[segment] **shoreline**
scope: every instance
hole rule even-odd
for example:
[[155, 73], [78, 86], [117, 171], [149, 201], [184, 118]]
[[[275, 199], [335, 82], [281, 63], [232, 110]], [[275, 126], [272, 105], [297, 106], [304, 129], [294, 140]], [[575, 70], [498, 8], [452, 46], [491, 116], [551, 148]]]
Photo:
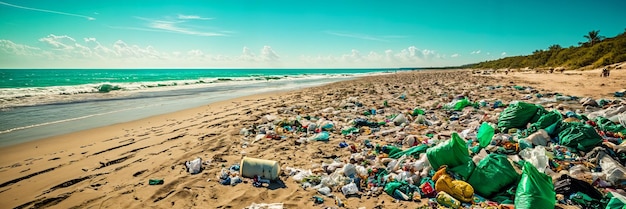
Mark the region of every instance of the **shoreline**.
[[[4, 127], [0, 132], [0, 147], [23, 142], [36, 140], [63, 134], [119, 123], [128, 122], [152, 116], [169, 113], [204, 105], [208, 103], [261, 93], [288, 90], [293, 90], [326, 84], [332, 82], [354, 79], [359, 77], [347, 78], [340, 77], [326, 80], [314, 79], [302, 81], [297, 84], [293, 81], [286, 80], [259, 84], [248, 86], [241, 84], [227, 88], [221, 87], [169, 90], [148, 93], [142, 96], [138, 93], [134, 96], [99, 100], [73, 102], [25, 107], [2, 112], [4, 124], [0, 126]], [[36, 112], [39, 115], [52, 115], [49, 117], [42, 118], [29, 116]], [[78, 113], [67, 115], [66, 111], [74, 111]], [[66, 112], [62, 115], [58, 112]]]
[[[497, 90], [492, 92], [483, 89], [488, 85], [516, 85], [526, 82], [524, 77], [475, 76], [466, 70], [434, 70], [436, 71], [403, 72], [375, 77], [365, 77], [295, 90], [258, 94], [226, 100], [176, 112], [48, 138], [0, 148], [0, 208], [6, 208], [38, 206], [56, 208], [147, 208], [212, 208], [221, 207], [242, 208], [254, 203], [266, 203], [283, 202], [287, 208], [307, 208], [316, 207], [309, 198], [318, 193], [313, 189], [303, 189], [289, 177], [281, 177], [284, 186], [276, 188], [256, 188], [247, 183], [234, 186], [226, 186], [218, 184], [216, 177], [222, 167], [238, 163], [245, 156], [276, 160], [281, 166], [307, 169], [332, 159], [326, 157], [345, 158], [351, 154], [338, 148], [337, 144], [343, 140], [340, 134], [333, 133], [329, 143], [317, 142], [302, 145], [294, 144], [294, 135], [280, 140], [264, 139], [243, 148], [244, 140], [239, 133], [240, 129], [260, 122], [268, 114], [288, 117], [285, 112], [336, 118], [339, 125], [353, 117], [346, 113], [336, 115], [321, 111], [328, 107], [336, 107], [349, 97], [358, 97], [365, 107], [381, 107], [384, 100], [389, 101], [388, 112], [405, 112], [417, 106], [429, 110], [454, 95], [467, 94], [474, 100], [519, 100], [526, 92]], [[348, 198], [344, 202], [350, 206], [365, 206], [369, 208], [379, 205], [392, 208], [418, 206], [416, 202], [395, 202], [391, 196], [383, 194], [377, 197]], [[191, 175], [185, 170], [184, 162], [199, 157], [208, 162], [201, 174]], [[467, 124], [449, 123], [447, 130], [435, 130], [443, 135], [467, 128]], [[572, 90], [583, 92], [588, 90], [581, 86], [573, 86], [568, 76], [560, 76], [559, 86], [572, 86]], [[615, 72], [611, 80], [623, 85], [626, 71]], [[153, 178], [164, 179], [164, 185], [151, 186], [146, 183]], [[539, 81], [530, 81], [537, 85], [555, 85]], [[384, 143], [389, 137], [377, 139], [376, 143]], [[346, 109], [351, 114], [358, 114], [357, 110]], [[397, 99], [406, 92], [406, 100]], [[453, 79], [460, 76], [466, 79]]]

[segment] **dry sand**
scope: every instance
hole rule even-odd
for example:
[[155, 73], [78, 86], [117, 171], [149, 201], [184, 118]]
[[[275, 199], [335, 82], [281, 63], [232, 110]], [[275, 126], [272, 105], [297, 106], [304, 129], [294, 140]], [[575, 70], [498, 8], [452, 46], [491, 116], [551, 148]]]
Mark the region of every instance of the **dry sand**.
[[[612, 92], [626, 87], [626, 70], [613, 70], [609, 79], [600, 79], [598, 70], [583, 73], [571, 72], [538, 75], [523, 73], [490, 76], [474, 75], [469, 71], [455, 70], [399, 73], [365, 78], [295, 91], [264, 94], [229, 100], [178, 112], [50, 138], [7, 147], [0, 148], [0, 208], [37, 208], [41, 207], [58, 208], [243, 208], [253, 203], [284, 203], [285, 208], [321, 208], [310, 199], [318, 193], [314, 190], [302, 188], [290, 178], [282, 176], [283, 184], [273, 184], [268, 188], [255, 188], [249, 182], [233, 186], [224, 186], [219, 184], [216, 177], [223, 165], [229, 166], [240, 162], [243, 149], [247, 156], [278, 161], [283, 168], [287, 166], [308, 169], [315, 163], [320, 163], [334, 156], [346, 158], [351, 153], [336, 146], [343, 138], [338, 134], [333, 132], [329, 143], [317, 142], [295, 146], [296, 135], [282, 140], [264, 139], [244, 149], [241, 145], [240, 129], [260, 122], [262, 115], [271, 114], [286, 118], [293, 115], [276, 113], [281, 108], [307, 115], [328, 107], [337, 106], [340, 101], [355, 95], [366, 106], [382, 106], [382, 100], [388, 100], [391, 107], [386, 109], [387, 113], [406, 111], [417, 106], [428, 109], [437, 102], [448, 102], [448, 96], [466, 93], [474, 101], [485, 99], [491, 101], [498, 99], [508, 101], [520, 99], [524, 94], [513, 91], [487, 91], [484, 87], [492, 85], [531, 85], [545, 92], [555, 92], [596, 98], [609, 97]], [[350, 208], [364, 207], [403, 208], [421, 204], [413, 202], [396, 202], [389, 196], [384, 194], [377, 197], [348, 198], [344, 200]], [[200, 174], [191, 175], [185, 170], [184, 162], [199, 157], [210, 162]], [[148, 186], [148, 180], [153, 178], [164, 179], [164, 185]], [[460, 131], [466, 128], [464, 124], [451, 125], [444, 131]], [[407, 93], [407, 101], [397, 99], [403, 92]], [[334, 206], [332, 199], [326, 198], [326, 206]], [[384, 143], [385, 138], [376, 142]]]

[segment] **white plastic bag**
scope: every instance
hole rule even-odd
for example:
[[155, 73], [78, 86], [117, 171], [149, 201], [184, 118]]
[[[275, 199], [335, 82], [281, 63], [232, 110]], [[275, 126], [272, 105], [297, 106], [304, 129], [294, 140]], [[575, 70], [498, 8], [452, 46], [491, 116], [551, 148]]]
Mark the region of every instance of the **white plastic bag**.
[[537, 146], [533, 149], [526, 149], [522, 150], [519, 154], [525, 161], [529, 161], [530, 163], [536, 167], [539, 172], [546, 173], [546, 169], [552, 171], [547, 167], [549, 166], [545, 148], [542, 146]]
[[617, 162], [611, 158], [605, 155], [605, 156], [600, 159], [600, 163], [599, 164], [602, 169], [602, 174], [603, 172], [606, 176], [606, 180], [613, 185], [622, 185], [620, 184], [626, 181], [626, 169]]
[[323, 195], [328, 196], [332, 195], [331, 194], [331, 189], [328, 187], [322, 187], [318, 189], [318, 192]]
[[345, 164], [343, 168], [343, 172], [346, 177], [355, 177], [357, 173], [355, 165], [348, 163], [349, 164]]
[[199, 157], [191, 161], [187, 161], [186, 164], [185, 164], [187, 168], [189, 173], [192, 174], [196, 174], [201, 172], [202, 168], [202, 159]]
[[265, 203], [255, 204], [257, 203], [253, 203], [249, 206], [245, 208], [248, 209], [282, 209], [284, 208], [283, 203], [273, 203], [269, 204]]
[[548, 141], [550, 141], [550, 137], [547, 132], [543, 129], [541, 129], [536, 132], [530, 135], [525, 140], [535, 145], [547, 146]]
[[292, 178], [297, 182], [302, 182], [304, 179], [305, 178], [311, 175], [313, 175], [312, 174], [311, 170], [300, 170], [295, 173]]
[[350, 195], [358, 193], [358, 189], [357, 185], [353, 182], [351, 183], [346, 185], [341, 188], [342, 193], [347, 196], [348, 195]]

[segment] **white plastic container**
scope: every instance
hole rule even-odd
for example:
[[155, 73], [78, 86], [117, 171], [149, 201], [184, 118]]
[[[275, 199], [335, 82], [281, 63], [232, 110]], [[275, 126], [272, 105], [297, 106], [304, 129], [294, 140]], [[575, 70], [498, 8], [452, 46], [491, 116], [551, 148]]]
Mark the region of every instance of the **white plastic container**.
[[252, 178], [256, 175], [264, 179], [274, 180], [278, 179], [279, 174], [280, 170], [280, 167], [277, 161], [260, 159], [247, 157], [244, 157], [241, 162], [240, 170], [243, 177]]

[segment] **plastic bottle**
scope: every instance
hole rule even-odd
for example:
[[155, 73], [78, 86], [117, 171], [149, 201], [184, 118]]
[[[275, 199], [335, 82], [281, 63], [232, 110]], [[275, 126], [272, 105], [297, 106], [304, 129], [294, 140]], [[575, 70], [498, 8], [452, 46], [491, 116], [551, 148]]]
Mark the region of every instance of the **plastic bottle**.
[[457, 200], [453, 197], [447, 193], [443, 191], [442, 191], [438, 193], [436, 197], [437, 202], [442, 205], [451, 208], [459, 208], [461, 205], [460, 201]]
[[406, 201], [410, 200], [410, 198], [408, 196], [398, 189], [397, 188], [394, 192], [394, 196], [399, 199]]
[[345, 207], [345, 204], [343, 202], [339, 197], [335, 196], [335, 202], [338, 207]]

